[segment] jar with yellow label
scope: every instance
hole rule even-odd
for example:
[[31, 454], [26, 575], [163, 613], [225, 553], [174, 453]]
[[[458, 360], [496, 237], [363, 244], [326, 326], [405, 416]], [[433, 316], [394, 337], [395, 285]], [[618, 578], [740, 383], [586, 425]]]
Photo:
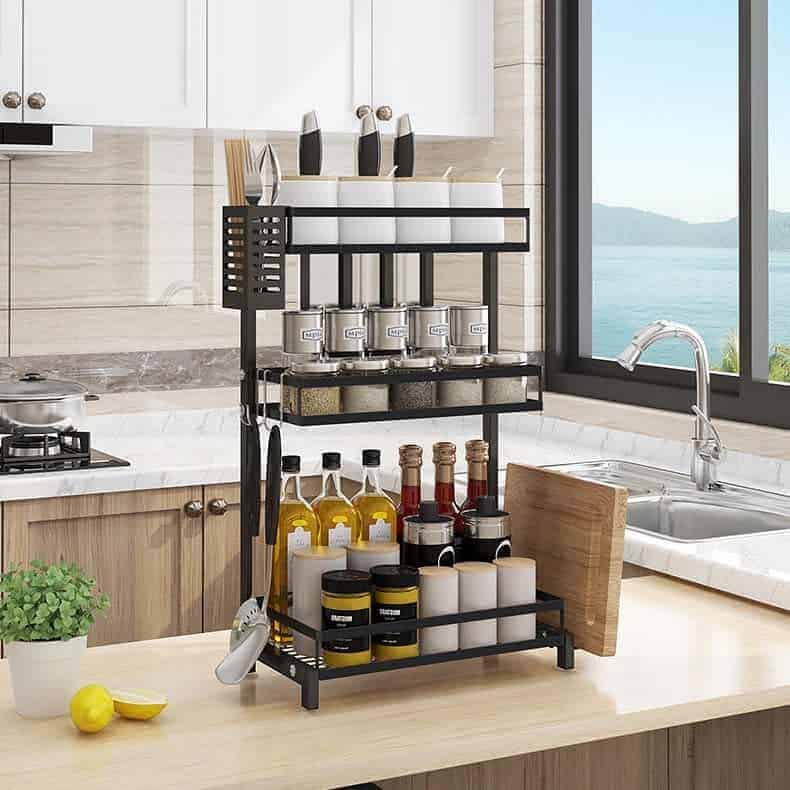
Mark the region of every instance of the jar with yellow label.
[[[322, 576], [322, 630], [351, 628], [370, 625], [371, 599], [371, 574], [365, 571], [349, 570], [326, 571]], [[347, 667], [371, 662], [371, 639], [369, 634], [347, 638], [337, 636], [323, 642], [323, 654], [325, 663], [332, 667]]]
[[[371, 574], [374, 590], [372, 613], [373, 623], [382, 623], [412, 620], [418, 618], [418, 595], [419, 573], [416, 568], [404, 565], [381, 565], [371, 568]], [[402, 659], [418, 656], [418, 630], [384, 632], [373, 634], [373, 656], [377, 661]]]

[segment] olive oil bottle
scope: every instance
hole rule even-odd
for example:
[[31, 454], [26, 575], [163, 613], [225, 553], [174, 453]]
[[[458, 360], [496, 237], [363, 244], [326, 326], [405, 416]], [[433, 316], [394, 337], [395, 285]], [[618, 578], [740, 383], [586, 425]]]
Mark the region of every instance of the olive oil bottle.
[[[296, 455], [287, 455], [282, 458], [283, 481], [279, 512], [277, 537], [274, 553], [270, 604], [276, 611], [287, 615], [292, 604], [292, 558], [295, 550], [318, 544], [318, 520], [311, 507], [301, 494], [300, 457]], [[273, 622], [272, 637], [275, 644], [289, 644], [293, 638], [289, 628], [277, 622]]]
[[359, 514], [361, 522], [361, 540], [376, 542], [396, 542], [396, 535], [397, 513], [393, 502], [381, 489], [379, 477], [379, 470], [381, 459], [381, 454], [379, 450], [367, 449], [362, 452], [363, 478], [362, 486], [359, 492], [353, 497], [352, 502]]
[[361, 538], [361, 531], [359, 514], [354, 506], [342, 492], [340, 481], [341, 455], [336, 452], [325, 452], [322, 456], [322, 492], [312, 503], [312, 508], [318, 518], [319, 532], [319, 545], [341, 547], [358, 542]]

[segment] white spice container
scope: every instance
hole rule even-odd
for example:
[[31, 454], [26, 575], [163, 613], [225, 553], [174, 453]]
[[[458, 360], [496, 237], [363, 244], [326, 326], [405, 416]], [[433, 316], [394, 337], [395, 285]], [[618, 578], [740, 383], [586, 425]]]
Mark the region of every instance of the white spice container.
[[[521, 557], [507, 557], [494, 560], [497, 574], [497, 594], [498, 606], [503, 607], [534, 603], [536, 599], [536, 564], [534, 559]], [[536, 614], [526, 614], [497, 619], [497, 640], [499, 644], [504, 644], [535, 639], [536, 633]]]
[[[501, 209], [503, 205], [503, 195], [502, 182], [495, 180], [460, 177], [451, 183], [451, 208], [494, 208]], [[505, 241], [504, 218], [500, 217], [454, 217], [451, 223], [453, 243], [486, 243], [499, 244]]]
[[[399, 208], [436, 208], [447, 209], [450, 205], [450, 197], [449, 182], [443, 178], [407, 178], [395, 178], [395, 205]], [[398, 244], [416, 244], [451, 243], [451, 225], [449, 217], [397, 217], [396, 222]]]
[[[336, 177], [320, 176], [283, 176], [280, 186], [279, 204], [296, 207], [320, 207], [335, 208], [337, 204], [337, 181]], [[334, 216], [327, 217], [297, 217], [293, 219], [290, 243], [299, 245], [338, 244], [338, 218]]]
[[[316, 629], [320, 629], [322, 620], [321, 606], [322, 574], [327, 571], [345, 569], [347, 561], [346, 549], [320, 546], [312, 546], [294, 551], [292, 560], [293, 588], [293, 598], [292, 617]], [[293, 629], [293, 648], [299, 654], [307, 656], [315, 656], [315, 641]]]
[[[392, 178], [375, 176], [351, 176], [338, 179], [338, 206], [342, 208], [379, 208], [390, 209], [394, 207], [394, 184]], [[395, 217], [339, 217], [339, 239], [341, 244], [394, 244], [396, 240], [396, 230]]]
[[377, 565], [400, 565], [400, 544], [396, 543], [384, 542], [358, 541], [360, 542], [350, 544], [346, 547], [348, 568], [353, 570], [368, 571]]
[[[453, 567], [426, 566], [419, 569], [420, 573], [419, 594], [420, 617], [430, 617], [457, 614], [459, 610], [459, 594], [458, 571]], [[459, 643], [458, 625], [452, 624], [421, 629], [419, 641], [421, 655], [429, 655], [439, 653], [457, 651]]]
[[[459, 575], [459, 612], [467, 612], [497, 608], [497, 569], [492, 563], [474, 562], [461, 562], [454, 565]], [[461, 649], [465, 649], [497, 644], [497, 619], [492, 619], [459, 624], [459, 641]]]

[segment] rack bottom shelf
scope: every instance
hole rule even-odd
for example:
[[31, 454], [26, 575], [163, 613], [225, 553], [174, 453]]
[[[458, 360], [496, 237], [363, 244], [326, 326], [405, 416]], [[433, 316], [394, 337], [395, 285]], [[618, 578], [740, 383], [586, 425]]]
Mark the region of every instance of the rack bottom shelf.
[[568, 671], [574, 668], [574, 646], [571, 634], [563, 629], [539, 622], [537, 636], [534, 640], [503, 644], [498, 644], [396, 660], [376, 662], [349, 667], [335, 668], [325, 665], [323, 660], [296, 654], [291, 647], [278, 648], [269, 643], [260, 656], [258, 661], [299, 684], [302, 690], [302, 706], [312, 711], [319, 708], [319, 686], [321, 681], [450, 662], [544, 648], [557, 648], [557, 666]]

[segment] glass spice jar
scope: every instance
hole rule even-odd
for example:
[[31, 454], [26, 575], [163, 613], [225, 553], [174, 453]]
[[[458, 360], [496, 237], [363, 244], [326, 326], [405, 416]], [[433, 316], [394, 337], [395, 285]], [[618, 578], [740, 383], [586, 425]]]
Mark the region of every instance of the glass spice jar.
[[[483, 402], [483, 383], [481, 378], [470, 378], [466, 379], [444, 380], [439, 382], [438, 393], [438, 402], [441, 407], [476, 406]], [[448, 370], [472, 370], [483, 367], [483, 355], [452, 354], [443, 361], [443, 366]]]
[[[390, 387], [388, 383], [374, 383], [358, 385], [343, 385], [342, 390], [342, 411], [348, 413], [379, 412], [386, 412], [389, 408], [389, 395]], [[348, 360], [343, 363], [343, 372], [349, 374], [375, 376], [389, 372], [391, 365], [390, 360], [386, 358], [370, 358], [357, 360]]]
[[437, 358], [432, 356], [422, 356], [420, 357], [409, 357], [395, 360], [393, 380], [391, 387], [391, 407], [395, 410], [408, 410], [432, 408], [436, 406], [436, 381], [431, 380], [406, 382], [398, 382], [397, 373], [428, 372], [435, 372], [437, 368]]
[[[341, 386], [304, 387], [286, 383], [282, 386], [281, 399], [283, 412], [301, 416], [318, 416], [338, 414], [341, 410]], [[340, 374], [340, 363], [336, 361], [310, 361], [308, 362], [296, 362], [291, 365], [285, 375], [286, 382], [288, 374], [292, 374], [306, 377], [315, 376], [334, 376]]]
[[[525, 376], [488, 378], [484, 379], [484, 403], [489, 404], [508, 404], [525, 402], [527, 395], [527, 380]], [[525, 365], [527, 361], [527, 354], [518, 352], [503, 352], [484, 356], [484, 360], [487, 367], [500, 367], [516, 365]]]

